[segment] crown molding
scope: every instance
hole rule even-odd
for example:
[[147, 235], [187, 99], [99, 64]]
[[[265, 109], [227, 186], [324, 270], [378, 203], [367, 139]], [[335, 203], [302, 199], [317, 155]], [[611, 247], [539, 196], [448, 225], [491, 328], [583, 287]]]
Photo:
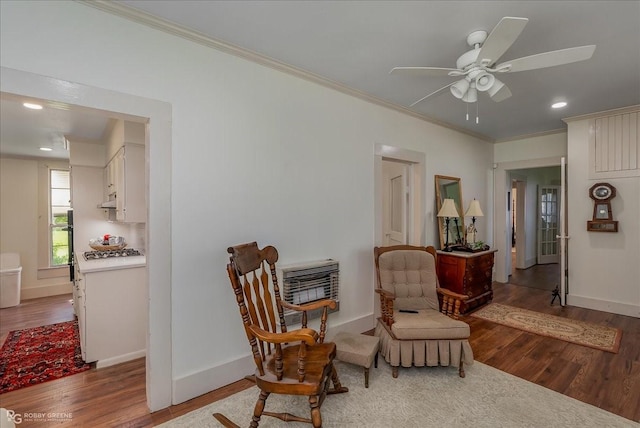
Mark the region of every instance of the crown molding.
[[126, 19], [212, 48], [253, 62], [323, 86], [360, 99], [448, 129], [465, 134], [484, 141], [494, 143], [495, 141], [488, 136], [455, 126], [449, 123], [421, 114], [399, 105], [370, 95], [303, 69], [287, 64], [266, 56], [235, 45], [217, 40], [200, 32], [193, 30], [128, 6], [106, 0], [74, 0], [80, 3]]
[[523, 134], [518, 136], [510, 137], [506, 139], [498, 140], [495, 141], [495, 144], [511, 142], [526, 139], [541, 137], [558, 134], [567, 132], [566, 128], [559, 128], [559, 129], [543, 131], [534, 133], [527, 134]]
[[634, 105], [630, 106], [619, 108], [598, 112], [561, 119], [566, 123], [582, 120], [599, 118], [605, 116], [610, 116], [629, 113], [636, 112], [640, 111], [640, 105]]

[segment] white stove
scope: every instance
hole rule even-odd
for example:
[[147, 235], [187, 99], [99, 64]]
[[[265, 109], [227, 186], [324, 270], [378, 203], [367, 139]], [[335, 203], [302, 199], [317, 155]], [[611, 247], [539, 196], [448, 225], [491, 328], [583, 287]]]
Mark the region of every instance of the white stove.
[[138, 256], [142, 255], [140, 251], [134, 249], [128, 248], [124, 248], [119, 250], [110, 250], [102, 251], [98, 250], [92, 251], [87, 251], [83, 253], [84, 260], [91, 260], [108, 258], [117, 257], [123, 257]]
[[128, 249], [127, 250], [109, 251], [94, 251], [80, 252], [76, 253], [75, 259], [80, 273], [84, 273], [109, 270], [143, 267], [146, 265], [146, 258], [143, 252], [138, 250]]

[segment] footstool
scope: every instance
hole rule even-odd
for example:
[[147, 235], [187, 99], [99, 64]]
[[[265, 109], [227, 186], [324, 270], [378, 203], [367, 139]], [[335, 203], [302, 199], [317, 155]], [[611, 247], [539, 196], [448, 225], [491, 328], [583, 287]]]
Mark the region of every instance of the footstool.
[[336, 345], [337, 349], [337, 353], [336, 358], [341, 361], [364, 367], [365, 383], [365, 388], [369, 387], [369, 369], [373, 360], [377, 369], [378, 360], [379, 340], [378, 336], [372, 336], [360, 334], [356, 334], [345, 332], [340, 332], [334, 337], [333, 341]]

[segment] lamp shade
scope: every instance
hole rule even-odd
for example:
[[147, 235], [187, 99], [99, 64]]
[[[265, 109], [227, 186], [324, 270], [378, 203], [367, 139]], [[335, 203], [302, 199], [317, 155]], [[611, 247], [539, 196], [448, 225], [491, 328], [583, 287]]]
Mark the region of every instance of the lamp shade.
[[451, 93], [457, 98], [460, 99], [465, 95], [469, 87], [469, 83], [470, 82], [465, 79], [461, 79], [453, 84], [450, 88]]
[[476, 87], [478, 91], [486, 91], [490, 89], [493, 85], [495, 81], [495, 77], [491, 74], [484, 72], [482, 73], [476, 77]]
[[456, 208], [455, 203], [453, 199], [444, 199], [443, 203], [436, 217], [447, 217], [451, 218], [455, 217], [456, 218], [460, 216]]
[[479, 201], [475, 199], [473, 199], [470, 204], [465, 214], [465, 216], [469, 217], [482, 217], [483, 213], [480, 206]]
[[477, 101], [477, 91], [475, 82], [471, 82], [470, 85], [469, 89], [467, 91], [461, 99], [465, 102], [472, 103]]

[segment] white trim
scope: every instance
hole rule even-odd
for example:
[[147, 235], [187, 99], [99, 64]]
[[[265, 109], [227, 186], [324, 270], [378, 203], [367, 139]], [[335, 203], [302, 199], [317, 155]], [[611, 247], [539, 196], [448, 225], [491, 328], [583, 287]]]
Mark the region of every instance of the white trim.
[[98, 0], [75, 0], [81, 3], [96, 8], [100, 10], [129, 20], [194, 42], [256, 63], [309, 81], [380, 106], [385, 107], [434, 124], [489, 142], [494, 141], [488, 136], [465, 129], [423, 114], [418, 113], [407, 108], [373, 96], [311, 72], [276, 60], [244, 48], [220, 41], [204, 34], [128, 6], [110, 1]]
[[[253, 360], [253, 356], [249, 353], [234, 360], [212, 367], [207, 368], [175, 379], [173, 383], [173, 395], [172, 399], [174, 404], [178, 404], [216, 389], [234, 382], [238, 380], [236, 373], [245, 373], [248, 375], [253, 373], [255, 369], [255, 365]], [[373, 329], [375, 320], [373, 314], [369, 314], [362, 317], [341, 324], [337, 326], [332, 326], [329, 319], [329, 324], [326, 341], [331, 341], [334, 336], [341, 331], [346, 331], [355, 333], [365, 332]]]
[[570, 294], [567, 294], [567, 303], [569, 306], [573, 306], [617, 314], [633, 317], [640, 318], [640, 305], [638, 305], [592, 298]]
[[[70, 294], [72, 293], [72, 283], [67, 281], [67, 282], [59, 284], [47, 285], [32, 287], [25, 288], [21, 288], [21, 302], [26, 300], [59, 295]], [[66, 275], [68, 276], [68, 270]]]
[[152, 412], [168, 407], [171, 403], [172, 370], [171, 359], [171, 209], [171, 105], [164, 102], [71, 82], [4, 67], [0, 67], [0, 91], [73, 105], [112, 112], [135, 118], [139, 121], [148, 119], [147, 128], [146, 156], [147, 210], [148, 215], [146, 233], [147, 277], [149, 293], [149, 314], [147, 338], [146, 379], [147, 405]]
[[118, 364], [140, 358], [145, 357], [146, 351], [144, 350], [141, 350], [105, 359], [100, 360], [96, 362], [96, 369], [99, 369], [112, 366]]
[[538, 132], [526, 134], [518, 135], [520, 136], [515, 136], [504, 139], [494, 141], [495, 144], [510, 142], [526, 139], [536, 138], [546, 136], [564, 133], [568, 132], [566, 128], [560, 128], [558, 129]]
[[495, 273], [494, 280], [505, 284], [508, 280], [511, 255], [511, 245], [509, 231], [509, 220], [506, 215], [506, 191], [511, 188], [510, 174], [506, 171], [522, 169], [543, 167], [560, 165], [561, 156], [518, 161], [505, 162], [497, 163], [494, 172], [494, 246], [498, 251], [496, 256], [494, 265]]
[[425, 175], [426, 171], [426, 157], [425, 153], [382, 144], [375, 143], [374, 149], [374, 243], [378, 246], [383, 244], [382, 193], [383, 186], [382, 179], [382, 162], [383, 158], [401, 161], [411, 164], [410, 178], [414, 185], [412, 189], [413, 197], [410, 204], [412, 224], [410, 228], [411, 232], [409, 245], [423, 245], [427, 240], [427, 229], [424, 222], [426, 185]]
[[40, 268], [37, 269], [37, 280], [44, 279], [56, 278], [69, 277], [69, 265], [63, 265], [59, 266]]
[[631, 106], [613, 109], [599, 112], [595, 112], [583, 115], [570, 117], [561, 119], [566, 123], [588, 119], [593, 119], [605, 116], [615, 115], [636, 112], [640, 110], [640, 104]]

